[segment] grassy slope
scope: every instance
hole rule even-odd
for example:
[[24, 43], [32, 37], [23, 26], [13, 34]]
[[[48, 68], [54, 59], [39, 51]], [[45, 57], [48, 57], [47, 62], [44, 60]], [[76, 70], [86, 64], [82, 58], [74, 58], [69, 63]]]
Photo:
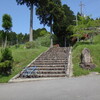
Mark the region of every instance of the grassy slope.
[[22, 47], [16, 49], [15, 47], [11, 47], [10, 49], [11, 49], [13, 57], [14, 57], [14, 68], [12, 69], [14, 69], [12, 73], [12, 75], [8, 76], [0, 76], [0, 82], [8, 82], [9, 80], [10, 79], [17, 74], [26, 66], [34, 59], [40, 54], [48, 49], [46, 48], [48, 47], [41, 47], [33, 49], [25, 49]]
[[80, 60], [80, 56], [81, 52], [83, 49], [84, 48], [89, 48], [91, 52], [91, 54], [93, 61], [96, 65], [96, 68], [93, 70], [92, 71], [99, 72], [100, 72], [100, 35], [98, 35], [94, 37], [94, 43], [93, 44], [89, 44], [89, 42], [86, 42], [82, 43], [82, 42], [75, 45], [73, 49], [73, 63], [74, 67], [73, 65], [74, 76], [77, 76], [89, 74], [90, 71], [91, 73], [91, 71], [85, 70], [83, 70], [83, 69], [79, 67]]

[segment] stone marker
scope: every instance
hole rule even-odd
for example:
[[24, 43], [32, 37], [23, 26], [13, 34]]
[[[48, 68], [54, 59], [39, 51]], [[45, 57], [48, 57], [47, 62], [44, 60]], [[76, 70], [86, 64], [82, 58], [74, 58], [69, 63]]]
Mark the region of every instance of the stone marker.
[[81, 60], [80, 67], [84, 68], [85, 69], [90, 70], [94, 68], [95, 68], [95, 64], [93, 64], [92, 59], [90, 54], [90, 50], [88, 48], [84, 48], [82, 51], [81, 56]]

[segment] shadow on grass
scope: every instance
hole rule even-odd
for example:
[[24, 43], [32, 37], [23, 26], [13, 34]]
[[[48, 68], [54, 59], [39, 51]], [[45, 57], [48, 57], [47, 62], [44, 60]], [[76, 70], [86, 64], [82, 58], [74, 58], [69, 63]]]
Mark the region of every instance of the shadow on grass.
[[0, 78], [4, 77], [8, 77], [12, 74], [5, 74], [7, 75], [3, 74], [0, 74]]

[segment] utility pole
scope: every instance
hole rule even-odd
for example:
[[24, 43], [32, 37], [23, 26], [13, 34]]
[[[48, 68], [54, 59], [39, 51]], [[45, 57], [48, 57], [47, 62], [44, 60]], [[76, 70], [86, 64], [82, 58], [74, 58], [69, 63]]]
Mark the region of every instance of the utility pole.
[[[78, 26], [78, 15], [76, 15], [76, 19], [72, 21], [75, 21], [76, 22], [76, 26]], [[79, 42], [79, 37], [77, 35], [77, 42]], [[78, 32], [77, 34], [79, 34]]]
[[76, 26], [78, 26], [78, 15], [76, 15]]
[[80, 13], [82, 17], [83, 15], [83, 6], [85, 6], [82, 2], [81, 0], [80, 5]]
[[[76, 15], [76, 26], [78, 26], [78, 15]], [[79, 37], [77, 37], [77, 42], [79, 42]], [[79, 34], [78, 32], [77, 34]]]

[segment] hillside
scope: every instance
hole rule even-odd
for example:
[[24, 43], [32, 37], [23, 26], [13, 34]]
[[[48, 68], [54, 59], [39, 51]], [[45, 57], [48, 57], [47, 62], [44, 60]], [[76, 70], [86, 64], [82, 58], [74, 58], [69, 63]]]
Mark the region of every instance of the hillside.
[[[78, 43], [76, 43], [73, 47], [73, 55], [72, 53], [73, 57], [73, 72], [74, 76], [77, 76], [89, 74], [91, 72], [99, 72], [100, 74], [100, 34], [98, 35], [96, 35], [93, 40], [93, 44], [90, 44], [89, 40], [87, 41], [82, 42], [84, 41], [82, 41]], [[96, 68], [95, 69], [90, 71], [86, 70], [83, 69], [79, 67], [80, 60], [80, 56], [81, 52], [83, 49], [83, 48], [87, 48], [90, 49], [91, 54], [93, 61], [94, 64], [96, 64]]]
[[[29, 49], [24, 48], [24, 45], [20, 45], [20, 47], [16, 49], [16, 47], [14, 46], [10, 47], [11, 52], [12, 50], [12, 55], [14, 59], [13, 69], [12, 74], [8, 76], [4, 76], [0, 75], [0, 83], [4, 82], [8, 82], [11, 78], [17, 74], [25, 67], [33, 60], [39, 55], [43, 52], [47, 50], [49, 48], [45, 47], [41, 47], [43, 46], [37, 48]], [[0, 50], [1, 52], [1, 47]]]

